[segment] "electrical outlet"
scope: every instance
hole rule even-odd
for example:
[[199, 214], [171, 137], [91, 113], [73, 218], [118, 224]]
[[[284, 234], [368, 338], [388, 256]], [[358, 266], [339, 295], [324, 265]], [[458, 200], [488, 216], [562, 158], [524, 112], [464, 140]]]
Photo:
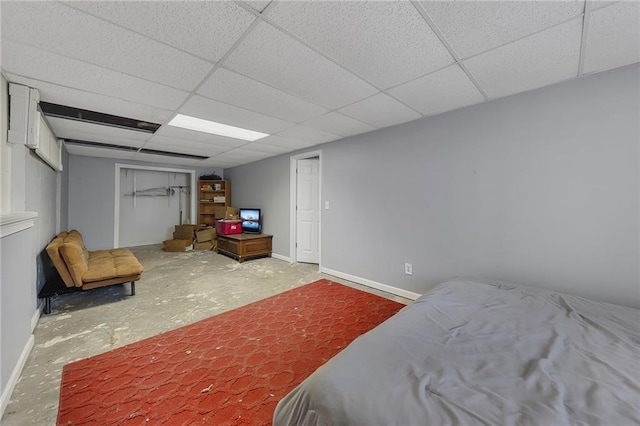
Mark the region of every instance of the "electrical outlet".
[[410, 263], [405, 263], [405, 274], [408, 275], [413, 275], [412, 264]]

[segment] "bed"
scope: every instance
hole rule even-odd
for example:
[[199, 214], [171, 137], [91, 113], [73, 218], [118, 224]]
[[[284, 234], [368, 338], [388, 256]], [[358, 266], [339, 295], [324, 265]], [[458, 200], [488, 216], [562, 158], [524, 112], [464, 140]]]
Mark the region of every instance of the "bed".
[[640, 425], [640, 310], [534, 288], [501, 283], [466, 280], [454, 280], [439, 285], [381, 325], [356, 339], [344, 350], [316, 371], [278, 403], [274, 416], [274, 425], [502, 425]]

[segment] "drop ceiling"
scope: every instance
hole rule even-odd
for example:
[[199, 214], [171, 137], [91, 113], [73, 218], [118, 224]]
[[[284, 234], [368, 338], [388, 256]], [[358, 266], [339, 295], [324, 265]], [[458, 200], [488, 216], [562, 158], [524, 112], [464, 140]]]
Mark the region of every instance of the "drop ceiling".
[[[90, 146], [67, 144], [70, 154], [206, 167], [231, 167], [561, 82], [640, 62], [640, 7], [636, 1], [524, 1], [345, 1], [339, 2], [311, 1], [69, 2], [1, 2], [1, 66], [7, 80], [39, 89], [42, 101], [160, 124], [160, 129], [153, 134], [57, 118], [48, 118], [57, 137], [92, 142]], [[255, 143], [166, 126], [179, 113], [271, 134]], [[164, 156], [163, 152], [205, 157], [197, 158]], [[109, 149], [115, 144], [128, 149]]]

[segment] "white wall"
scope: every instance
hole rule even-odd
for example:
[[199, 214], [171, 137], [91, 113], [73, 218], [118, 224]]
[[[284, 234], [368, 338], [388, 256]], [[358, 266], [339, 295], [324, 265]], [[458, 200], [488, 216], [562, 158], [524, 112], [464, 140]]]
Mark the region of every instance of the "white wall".
[[[316, 147], [323, 149], [323, 200], [330, 201], [331, 210], [322, 212], [324, 268], [421, 294], [440, 281], [455, 276], [474, 276], [512, 281], [640, 307], [639, 244], [639, 163], [640, 65], [634, 65], [605, 73], [564, 83]], [[224, 170], [234, 189], [233, 199], [245, 202], [245, 193], [252, 197], [289, 187], [288, 164], [289, 154], [247, 166]], [[279, 200], [268, 205], [269, 216], [288, 218], [289, 201]], [[289, 241], [289, 225], [272, 230], [281, 241]], [[413, 263], [413, 276], [403, 275], [404, 261]], [[285, 245], [277, 247], [280, 255], [289, 256], [289, 248]]]
[[[154, 167], [166, 167], [175, 169], [196, 170], [196, 181], [200, 175], [214, 173], [221, 175], [222, 171], [218, 169], [200, 169], [192, 167], [129, 161], [70, 155], [69, 162], [68, 229], [76, 229], [82, 233], [85, 244], [89, 250], [108, 249], [113, 248], [114, 240], [115, 163]], [[160, 243], [164, 238], [160, 234], [156, 243]]]

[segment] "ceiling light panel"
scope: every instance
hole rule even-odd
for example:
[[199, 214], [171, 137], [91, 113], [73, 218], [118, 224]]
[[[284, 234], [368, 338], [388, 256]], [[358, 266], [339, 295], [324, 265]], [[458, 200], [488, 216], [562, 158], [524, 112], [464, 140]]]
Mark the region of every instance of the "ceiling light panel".
[[420, 3], [459, 56], [463, 58], [478, 54], [557, 24], [564, 22], [583, 13], [584, 7], [584, 0], [574, 0], [570, 1], [467, 1], [457, 2], [435, 1], [424, 1]]
[[591, 15], [589, 26], [583, 73], [589, 73], [598, 72], [638, 62], [640, 61], [640, 2], [627, 1], [617, 3], [608, 7], [594, 11]]
[[267, 13], [268, 18], [299, 37], [381, 88], [387, 88], [436, 70], [454, 62], [453, 58], [411, 2], [392, 2], [386, 1], [374, 2], [330, 2], [295, 1], [275, 3]]
[[392, 95], [426, 115], [433, 115], [458, 108], [483, 102], [484, 98], [477, 88], [460, 67], [456, 64], [441, 70], [399, 86], [388, 91]]
[[198, 93], [206, 97], [261, 113], [270, 116], [294, 122], [301, 122], [329, 111], [325, 108], [316, 105], [254, 80], [223, 68], [219, 68], [198, 90]]
[[582, 30], [582, 19], [575, 19], [569, 22], [496, 49], [464, 61], [464, 63], [490, 98], [502, 97], [566, 80], [577, 76]]
[[175, 109], [187, 98], [188, 93], [162, 85], [73, 59], [51, 53], [29, 46], [12, 41], [2, 39], [2, 68], [7, 72], [42, 81], [118, 98], [129, 101], [171, 110]]
[[[57, 2], [11, 2], [3, 5], [2, 22], [3, 37], [86, 62], [184, 90], [192, 90], [212, 68], [213, 64], [166, 45], [87, 14]], [[85, 34], [91, 34], [91, 43], [87, 42]]]
[[377, 128], [382, 128], [421, 118], [421, 115], [386, 94], [381, 93], [339, 110], [339, 112], [343, 114], [369, 124]]
[[250, 141], [254, 141], [261, 138], [268, 136], [268, 134], [228, 125], [185, 115], [179, 114], [168, 123], [169, 126], [178, 127], [228, 137]]
[[190, 98], [180, 110], [179, 112], [183, 114], [207, 120], [212, 120], [234, 126], [271, 134], [289, 127], [293, 125], [294, 123], [267, 116], [262, 114], [196, 95]]
[[326, 108], [335, 109], [376, 93], [376, 89], [354, 75], [280, 31], [265, 23], [259, 23], [237, 49], [232, 52], [225, 62], [228, 67], [252, 78], [278, 88]]
[[336, 112], [331, 112], [302, 123], [306, 127], [316, 129], [346, 137], [375, 130], [375, 127]]
[[[219, 1], [207, 2], [194, 1], [182, 2], [165, 1], [161, 2], [102, 1], [100, 2], [71, 2], [70, 6], [87, 12], [185, 51], [212, 61], [218, 61], [233, 45], [255, 19], [254, 15], [232, 2]], [[212, 17], [215, 17], [215, 25], [212, 25]]]

